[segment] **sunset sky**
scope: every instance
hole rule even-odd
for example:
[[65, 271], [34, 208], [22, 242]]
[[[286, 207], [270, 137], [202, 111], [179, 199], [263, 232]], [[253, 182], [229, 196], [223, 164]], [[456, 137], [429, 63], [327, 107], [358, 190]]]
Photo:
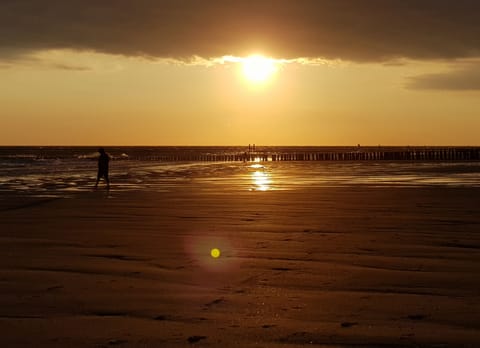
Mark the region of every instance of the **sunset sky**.
[[181, 0], [160, 1], [92, 0], [0, 0], [0, 145], [243, 145], [252, 143], [266, 145], [480, 145], [480, 1], [404, 0], [328, 0], [207, 1]]

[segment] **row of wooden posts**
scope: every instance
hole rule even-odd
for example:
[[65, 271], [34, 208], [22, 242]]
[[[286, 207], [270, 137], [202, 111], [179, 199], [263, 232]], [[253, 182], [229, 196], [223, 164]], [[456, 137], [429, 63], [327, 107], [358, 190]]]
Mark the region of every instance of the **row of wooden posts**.
[[480, 160], [480, 148], [477, 147], [473, 148], [441, 148], [419, 149], [409, 149], [398, 151], [370, 150], [366, 151], [336, 152], [331, 151], [317, 152], [288, 152], [286, 153], [250, 152], [228, 154], [209, 154], [187, 153], [176, 153], [140, 158], [144, 160], [171, 161], [193, 161], [226, 162], [243, 161], [247, 162], [280, 161], [475, 161]]

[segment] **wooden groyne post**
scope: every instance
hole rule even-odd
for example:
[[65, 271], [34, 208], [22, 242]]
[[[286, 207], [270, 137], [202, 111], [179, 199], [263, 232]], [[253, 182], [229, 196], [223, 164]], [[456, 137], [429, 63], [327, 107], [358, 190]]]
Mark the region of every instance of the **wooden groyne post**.
[[347, 151], [326, 150], [318, 151], [294, 151], [286, 152], [262, 151], [248, 151], [236, 153], [226, 153], [222, 154], [216, 153], [178, 152], [143, 157], [139, 160], [148, 160], [172, 162], [184, 161], [223, 162], [239, 162], [294, 161], [480, 161], [480, 147], [436, 147], [432, 148], [408, 148], [404, 149], [386, 148], [372, 148], [363, 150]]

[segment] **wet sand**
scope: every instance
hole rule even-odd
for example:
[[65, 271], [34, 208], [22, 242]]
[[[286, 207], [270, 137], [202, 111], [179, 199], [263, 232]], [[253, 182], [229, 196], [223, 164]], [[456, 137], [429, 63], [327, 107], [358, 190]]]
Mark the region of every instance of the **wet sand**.
[[[346, 187], [318, 188], [310, 190], [251, 192], [217, 192], [196, 187], [186, 187], [170, 192], [106, 192], [102, 190], [80, 194], [68, 199], [5, 200], [0, 207], [0, 340], [2, 347], [251, 347], [298, 347], [306, 345], [333, 347], [480, 347], [480, 188], [412, 187]], [[212, 248], [220, 249], [220, 257], [214, 258], [209, 254]]]

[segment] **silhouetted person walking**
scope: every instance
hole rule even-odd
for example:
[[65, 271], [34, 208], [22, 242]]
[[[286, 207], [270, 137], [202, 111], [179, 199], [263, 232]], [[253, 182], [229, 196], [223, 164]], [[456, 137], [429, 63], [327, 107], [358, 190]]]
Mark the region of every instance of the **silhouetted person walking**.
[[109, 165], [110, 157], [105, 151], [103, 148], [99, 148], [98, 151], [100, 154], [98, 161], [98, 172], [96, 181], [95, 188], [97, 188], [100, 178], [102, 178], [103, 177], [107, 184], [107, 188], [110, 188], [109, 176], [108, 171], [109, 173]]

